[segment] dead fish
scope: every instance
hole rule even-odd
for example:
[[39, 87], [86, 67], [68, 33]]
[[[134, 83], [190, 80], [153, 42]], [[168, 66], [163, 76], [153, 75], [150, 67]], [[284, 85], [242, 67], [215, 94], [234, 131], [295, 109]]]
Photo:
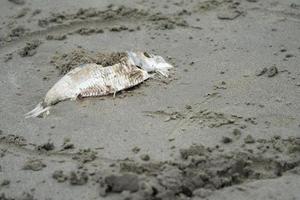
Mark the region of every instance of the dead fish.
[[169, 69], [173, 67], [173, 66], [166, 62], [162, 57], [144, 52], [126, 52], [127, 56], [120, 60], [120, 62], [114, 65], [106, 67], [96, 64], [86, 64], [73, 69], [60, 79], [47, 93], [43, 101], [38, 104], [33, 110], [25, 114], [25, 118], [37, 117], [44, 113], [49, 114], [50, 107], [62, 101], [69, 100], [74, 100], [86, 97], [104, 96], [110, 94], [116, 94], [116, 92], [132, 87], [141, 83], [152, 76], [152, 73], [159, 73], [162, 75], [167, 77], [169, 74]]

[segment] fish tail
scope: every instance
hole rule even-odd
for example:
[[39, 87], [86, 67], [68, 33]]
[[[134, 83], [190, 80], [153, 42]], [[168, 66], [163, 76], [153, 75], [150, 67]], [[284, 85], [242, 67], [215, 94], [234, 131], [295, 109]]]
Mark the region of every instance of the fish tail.
[[46, 112], [50, 110], [50, 106], [46, 106], [46, 107], [43, 106], [43, 102], [40, 102], [34, 109], [29, 112], [25, 114], [25, 118], [32, 118], [37, 117]]

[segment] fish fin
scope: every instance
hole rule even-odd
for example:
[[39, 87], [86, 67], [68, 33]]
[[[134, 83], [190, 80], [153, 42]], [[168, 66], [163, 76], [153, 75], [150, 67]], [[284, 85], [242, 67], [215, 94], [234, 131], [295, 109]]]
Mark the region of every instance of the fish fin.
[[25, 114], [25, 118], [32, 118], [37, 117], [46, 112], [46, 114], [48, 114], [51, 107], [50, 106], [44, 107], [42, 104], [44, 103], [40, 102], [34, 109], [29, 112]]

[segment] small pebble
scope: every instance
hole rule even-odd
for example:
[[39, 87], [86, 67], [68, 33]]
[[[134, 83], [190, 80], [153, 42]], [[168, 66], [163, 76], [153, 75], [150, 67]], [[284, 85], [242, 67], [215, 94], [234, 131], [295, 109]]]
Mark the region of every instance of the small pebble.
[[232, 142], [232, 139], [230, 137], [224, 136], [222, 138], [222, 143], [227, 144]]

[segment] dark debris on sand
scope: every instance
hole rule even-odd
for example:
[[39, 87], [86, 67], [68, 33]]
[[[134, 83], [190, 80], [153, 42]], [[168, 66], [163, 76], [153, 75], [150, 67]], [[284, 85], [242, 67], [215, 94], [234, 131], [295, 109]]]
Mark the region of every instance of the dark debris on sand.
[[16, 27], [11, 29], [10, 31], [5, 38], [5, 41], [9, 42], [10, 41], [14, 40], [25, 35], [26, 31], [29, 31], [23, 26], [18, 26]]
[[52, 174], [52, 178], [56, 180], [58, 181], [56, 182], [65, 182], [68, 178], [68, 176], [64, 174], [62, 170], [58, 170], [54, 171], [54, 173]]
[[107, 185], [108, 186], [107, 191], [110, 192], [121, 192], [126, 190], [127, 191], [134, 192], [138, 191], [139, 187], [139, 185], [138, 176], [133, 174], [125, 174], [120, 176], [112, 175], [108, 176], [105, 178], [105, 182]]
[[19, 51], [19, 55], [22, 57], [29, 57], [35, 55], [37, 52], [37, 48], [39, 47], [42, 42], [38, 40], [32, 40], [34, 41], [27, 42], [25, 47], [24, 47]]
[[97, 152], [94, 151], [90, 149], [80, 149], [73, 157], [74, 160], [78, 160], [79, 162], [84, 163], [90, 162], [96, 159], [97, 157]]
[[[299, 138], [291, 138], [283, 140], [277, 137], [270, 140], [260, 140], [260, 147], [257, 152], [241, 151], [226, 152], [221, 153], [212, 148], [208, 148], [201, 145], [193, 145], [189, 148], [181, 149], [180, 153], [182, 160], [174, 162], [158, 162], [140, 163], [132, 161], [125, 161], [120, 164], [120, 173], [109, 175], [102, 181], [100, 185], [103, 189], [101, 193], [103, 197], [112, 193], [120, 193], [134, 199], [176, 199], [180, 197], [188, 198], [197, 196], [203, 198], [209, 195], [215, 190], [253, 180], [272, 178], [278, 177], [287, 171], [295, 168], [300, 165], [300, 148], [295, 148], [299, 142]], [[273, 152], [273, 157], [267, 156], [267, 152]], [[280, 158], [276, 155], [284, 153], [285, 157]], [[256, 145], [251, 142], [248, 145]], [[291, 152], [290, 149], [297, 149]], [[124, 184], [126, 182], [131, 184]], [[123, 192], [130, 191], [130, 193]]]
[[274, 65], [270, 67], [269, 68], [265, 67], [256, 71], [255, 74], [257, 76], [259, 76], [266, 75], [266, 76], [271, 78], [272, 77], [273, 77], [278, 74], [278, 68]]
[[31, 159], [27, 161], [26, 161], [23, 167], [23, 170], [26, 170], [39, 171], [46, 167], [46, 163], [45, 165], [41, 160], [37, 159]]
[[52, 142], [48, 142], [37, 146], [36, 149], [39, 151], [51, 151], [55, 149], [55, 147], [53, 143]]
[[63, 34], [59, 34], [53, 35], [49, 34], [51, 35], [47, 35], [46, 38], [48, 40], [63, 40], [67, 39], [67, 35]]
[[13, 3], [17, 5], [24, 5], [25, 4], [25, 0], [8, 0], [8, 1]]
[[[276, 178], [281, 176], [288, 171], [291, 171], [300, 166], [300, 138], [292, 138], [283, 139], [277, 136], [268, 140], [264, 139], [256, 139], [254, 143], [250, 136], [246, 136], [247, 147], [243, 147], [237, 151], [221, 151], [216, 147], [206, 147], [200, 144], [191, 146], [188, 148], [180, 149], [180, 158], [175, 161], [155, 161], [141, 162], [130, 160], [117, 161], [112, 166], [114, 169], [110, 172], [97, 171], [100, 176], [94, 176], [96, 172], [89, 172], [87, 168], [80, 168], [80, 170], [65, 173], [61, 170], [57, 170], [51, 175], [55, 180], [60, 183], [68, 181], [72, 185], [86, 185], [89, 181], [93, 184], [98, 184], [99, 188], [99, 194], [104, 197], [114, 193], [130, 199], [143, 199], [147, 200], [158, 199], [187, 199], [191, 197], [198, 197], [205, 198], [214, 191], [227, 187], [261, 179]], [[34, 170], [40, 170], [45, 166], [37, 160], [27, 161], [27, 168]], [[95, 160], [94, 155], [91, 159], [85, 160], [81, 160], [80, 156], [93, 155], [93, 151], [85, 150], [81, 150], [78, 158], [81, 162], [83, 167], [87, 162]], [[251, 145], [252, 151], [247, 150]]]
[[51, 61], [52, 64], [59, 70], [60, 74], [65, 74], [76, 67], [80, 66], [81, 65], [91, 63], [95, 63], [103, 66], [104, 67], [113, 65], [120, 62], [123, 58], [127, 56], [126, 53], [121, 53], [117, 52], [111, 53], [95, 53], [82, 49], [76, 49], [71, 52], [62, 54], [58, 54], [53, 57]]
[[8, 144], [12, 144], [20, 146], [25, 146], [27, 145], [27, 141], [26, 140], [23, 136], [19, 136], [11, 134], [7, 135], [1, 135], [0, 133], [0, 141]]
[[88, 176], [86, 172], [82, 171], [73, 171], [70, 173], [69, 180], [70, 184], [73, 185], [83, 185], [87, 183], [88, 181]]

